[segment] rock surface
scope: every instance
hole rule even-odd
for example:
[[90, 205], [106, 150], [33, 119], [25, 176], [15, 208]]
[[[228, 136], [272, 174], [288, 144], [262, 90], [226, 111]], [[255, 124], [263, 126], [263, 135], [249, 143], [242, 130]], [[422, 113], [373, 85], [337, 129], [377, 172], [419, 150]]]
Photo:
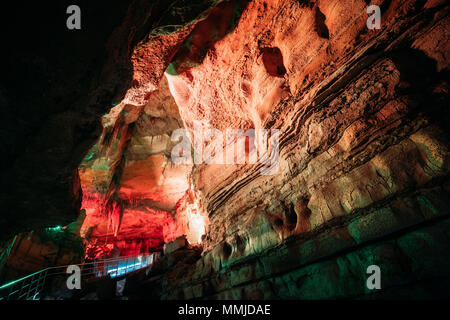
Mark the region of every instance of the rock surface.
[[[209, 48], [200, 64], [190, 68], [182, 67], [166, 76], [181, 116], [189, 129], [193, 130], [193, 123], [200, 120], [219, 130], [230, 128], [276, 128], [280, 130], [280, 169], [276, 175], [263, 176], [256, 165], [195, 165], [193, 172], [194, 189], [200, 194], [209, 216], [209, 227], [203, 246], [203, 256], [194, 265], [180, 264], [167, 270], [161, 285], [164, 298], [234, 298], [326, 298], [359, 297], [372, 293], [364, 289], [365, 269], [372, 264], [378, 264], [387, 272], [381, 297], [414, 295], [434, 297], [448, 293], [449, 273], [443, 269], [448, 263], [449, 165], [448, 132], [444, 124], [448, 119], [448, 37], [449, 7], [441, 3], [405, 1], [378, 1], [382, 9], [382, 30], [372, 32], [366, 28], [366, 2], [320, 1], [252, 1], [244, 11], [235, 30]], [[186, 58], [172, 62], [178, 66], [187, 66]], [[433, 221], [433, 227], [425, 227], [427, 221]]]

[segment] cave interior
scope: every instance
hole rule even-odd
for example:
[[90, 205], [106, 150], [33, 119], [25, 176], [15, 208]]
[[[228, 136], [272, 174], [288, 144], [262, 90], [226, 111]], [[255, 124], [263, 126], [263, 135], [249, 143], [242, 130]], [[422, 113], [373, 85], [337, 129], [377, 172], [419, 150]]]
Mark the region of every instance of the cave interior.
[[[450, 4], [444, 0], [255, 0], [125, 1], [113, 4], [106, 1], [74, 1], [81, 9], [81, 30], [66, 29], [67, 8], [73, 1], [54, 3], [30, 3], [25, 11], [18, 3], [1, 22], [6, 58], [2, 59], [2, 78], [0, 82], [2, 165], [0, 232], [0, 284], [8, 283], [46, 268], [94, 263], [108, 259], [152, 256], [151, 268], [133, 269], [124, 283], [107, 276], [86, 284], [86, 290], [68, 290], [57, 276], [49, 280], [40, 293], [40, 299], [398, 299], [450, 297], [450, 240], [449, 125]], [[368, 4], [380, 6], [381, 24], [379, 29], [368, 29]], [[382, 285], [374, 290], [366, 285], [369, 265], [381, 269]]]

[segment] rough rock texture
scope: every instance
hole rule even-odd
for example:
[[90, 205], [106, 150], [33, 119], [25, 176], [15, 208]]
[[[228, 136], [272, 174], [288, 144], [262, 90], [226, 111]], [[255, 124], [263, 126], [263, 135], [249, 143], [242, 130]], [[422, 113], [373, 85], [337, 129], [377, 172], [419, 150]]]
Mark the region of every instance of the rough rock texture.
[[[161, 282], [163, 298], [326, 298], [359, 297], [370, 292], [365, 287], [365, 269], [372, 264], [379, 264], [384, 272], [382, 296], [437, 296], [448, 293], [449, 233], [448, 229], [449, 191], [448, 97], [449, 7], [442, 2], [398, 1], [377, 1], [383, 10], [381, 31], [371, 31], [366, 28], [366, 1], [252, 1], [244, 11], [235, 30], [209, 48], [199, 66], [179, 68], [166, 77], [185, 124], [201, 120], [220, 130], [228, 128], [276, 128], [280, 130], [280, 163], [278, 175], [262, 176], [256, 165], [196, 165], [193, 171], [194, 186], [206, 207], [210, 221], [202, 256], [194, 265], [183, 263], [168, 268]], [[182, 57], [174, 61], [175, 66], [186, 66]]]
[[83, 221], [84, 215], [80, 215], [79, 219], [65, 227], [57, 226], [59, 227], [49, 228], [35, 232], [23, 233], [14, 237], [9, 245], [9, 250], [2, 251], [6, 254], [0, 258], [1, 263], [0, 268], [1, 272], [0, 281], [3, 284], [10, 280], [15, 280], [41, 270], [45, 267], [63, 266], [73, 264], [80, 264], [84, 259], [84, 249], [83, 242], [80, 236], [80, 231]]
[[[80, 167], [83, 189], [106, 186], [100, 193], [121, 204], [104, 214], [105, 202], [98, 202], [87, 223], [101, 243], [108, 237], [122, 252], [129, 252], [120, 242], [143, 234], [160, 242], [147, 240], [146, 249], [156, 249], [184, 232], [190, 243], [202, 242], [203, 252], [201, 258], [194, 247], [168, 253], [157, 268], [158, 278], [139, 290], [141, 295], [166, 298], [321, 298], [360, 297], [370, 292], [364, 288], [365, 270], [369, 264], [379, 264], [385, 271], [383, 297], [412, 290], [418, 294], [433, 296], [441, 293], [449, 276], [445, 266], [448, 259], [448, 136], [444, 126], [448, 118], [448, 8], [441, 2], [379, 1], [383, 13], [381, 30], [371, 31], [366, 28], [366, 2], [318, 1], [232, 1], [220, 4], [210, 11], [208, 17], [192, 26], [167, 68], [165, 77], [144, 107], [132, 108], [127, 99], [105, 117], [104, 134], [116, 130], [110, 151], [94, 152]], [[260, 175], [261, 164], [222, 165], [200, 164], [180, 166], [171, 162], [169, 156], [174, 144], [169, 138], [174, 129], [183, 125], [193, 134], [196, 123], [223, 131], [227, 129], [280, 129], [278, 173], [271, 175]], [[153, 209], [172, 213], [159, 219]], [[85, 241], [95, 249], [100, 245], [88, 237]], [[113, 169], [99, 165], [109, 161], [117, 164]], [[126, 95], [139, 98], [132, 87]], [[436, 288], [429, 293], [422, 291], [426, 286]], [[172, 185], [168, 176], [177, 177]], [[255, 148], [249, 143], [247, 153]], [[426, 255], [427, 264], [419, 262]]]

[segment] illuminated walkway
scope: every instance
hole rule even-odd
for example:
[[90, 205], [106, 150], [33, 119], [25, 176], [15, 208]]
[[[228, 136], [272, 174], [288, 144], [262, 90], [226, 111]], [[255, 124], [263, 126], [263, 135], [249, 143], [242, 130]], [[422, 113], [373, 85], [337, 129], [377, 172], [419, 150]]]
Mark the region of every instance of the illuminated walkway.
[[[81, 283], [85, 283], [89, 281], [106, 277], [117, 278], [124, 276], [134, 271], [146, 268], [150, 270], [153, 263], [157, 257], [157, 253], [128, 257], [124, 257], [113, 259], [100, 260], [90, 263], [74, 265], [80, 267]], [[0, 286], [0, 300], [39, 300], [44, 289], [49, 289], [45, 286], [50, 282], [49, 280], [57, 277], [66, 279], [73, 274], [67, 272], [68, 266], [59, 266], [44, 269], [17, 280], [12, 281], [4, 285]]]

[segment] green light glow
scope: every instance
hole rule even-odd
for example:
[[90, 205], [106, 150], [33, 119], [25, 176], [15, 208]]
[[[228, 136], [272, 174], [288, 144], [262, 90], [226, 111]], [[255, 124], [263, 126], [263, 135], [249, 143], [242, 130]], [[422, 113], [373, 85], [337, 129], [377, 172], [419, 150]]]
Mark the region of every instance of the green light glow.
[[92, 152], [88, 154], [85, 158], [85, 160], [89, 160], [92, 159], [95, 154], [96, 153]]
[[45, 270], [41, 270], [29, 275], [24, 277], [10, 282], [1, 286], [0, 285], [0, 290], [12, 285], [25, 279], [29, 278], [46, 270], [48, 269], [43, 269]]
[[177, 73], [176, 68], [173, 63], [170, 63], [166, 70], [167, 73], [171, 75], [178, 75], [178, 71]]
[[54, 227], [47, 228], [48, 232], [49, 231], [57, 232], [62, 231], [62, 227], [61, 226], [58, 226]]

